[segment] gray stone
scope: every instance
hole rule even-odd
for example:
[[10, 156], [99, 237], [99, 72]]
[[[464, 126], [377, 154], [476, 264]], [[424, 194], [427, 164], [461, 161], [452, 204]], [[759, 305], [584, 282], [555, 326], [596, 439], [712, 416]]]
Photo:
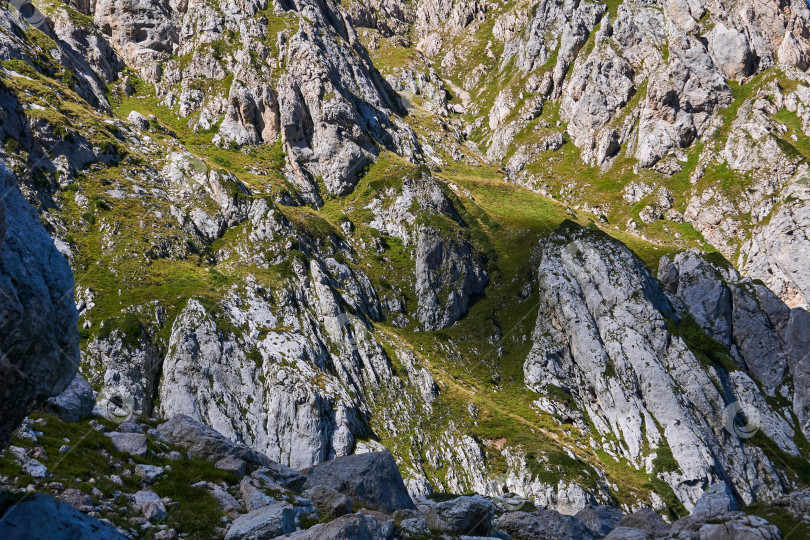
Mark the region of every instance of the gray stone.
[[246, 462], [243, 460], [234, 456], [227, 456], [216, 462], [215, 466], [217, 469], [232, 473], [238, 478], [244, 477], [246, 470]]
[[400, 522], [400, 527], [407, 536], [411, 535], [416, 536], [426, 536], [430, 534], [430, 531], [427, 522], [427, 520], [423, 517], [406, 518]]
[[650, 537], [657, 538], [665, 536], [669, 533], [670, 527], [653, 509], [646, 507], [622, 518], [618, 523], [617, 527], [626, 527], [638, 529], [647, 533]]
[[73, 379], [68, 387], [62, 393], [55, 397], [47, 399], [43, 407], [47, 411], [57, 415], [63, 420], [69, 422], [74, 422], [89, 418], [92, 414], [93, 408], [95, 404], [95, 395], [90, 385], [82, 376], [77, 374]]
[[349, 496], [356, 505], [370, 509], [390, 513], [399, 509], [415, 507], [406, 489], [392, 454], [388, 451], [348, 456], [328, 461], [307, 470], [306, 489], [318, 486], [329, 488]]
[[73, 506], [80, 511], [86, 513], [94, 510], [94, 504], [91, 496], [77, 489], [71, 489], [73, 488], [64, 490], [57, 499], [61, 502], [69, 504]]
[[265, 540], [292, 533], [295, 529], [295, 511], [292, 505], [285, 503], [277, 503], [251, 511], [236, 518], [227, 533], [226, 540]]
[[329, 523], [316, 525], [306, 530], [296, 532], [287, 537], [290, 540], [387, 540], [378, 522], [373, 517], [362, 514], [353, 514], [343, 516]]
[[138, 511], [149, 521], [161, 521], [166, 515], [166, 508], [159, 495], [150, 490], [142, 490], [135, 493], [134, 498], [133, 508]]
[[116, 450], [122, 452], [141, 457], [146, 455], [147, 451], [147, 439], [145, 434], [139, 433], [125, 433], [113, 432], [104, 434], [110, 438]]
[[769, 523], [764, 519], [757, 516], [741, 516], [719, 523], [711, 523], [703, 525], [698, 532], [700, 540], [781, 540], [782, 536], [779, 530], [776, 526]]
[[126, 539], [112, 525], [80, 512], [70, 504], [59, 502], [49, 495], [35, 493], [28, 497], [5, 513], [0, 521], [0, 538], [24, 538], [28, 540], [122, 540]]
[[586, 528], [595, 536], [603, 537], [610, 533], [617, 525], [623, 516], [622, 511], [617, 508], [603, 505], [597, 506], [590, 506], [590, 504], [573, 516], [587, 527]]
[[157, 428], [160, 434], [168, 440], [186, 450], [193, 456], [210, 461], [218, 461], [227, 457], [235, 457], [254, 464], [266, 465], [271, 462], [267, 457], [250, 449], [245, 445], [231, 441], [215, 430], [185, 415], [176, 415]]
[[732, 28], [727, 28], [723, 23], [718, 21], [708, 36], [709, 44], [708, 48], [712, 59], [726, 78], [736, 80], [747, 77], [753, 73], [755, 57], [749, 47], [748, 41], [745, 35]]
[[728, 487], [723, 483], [713, 484], [709, 489], [708, 488], [696, 503], [694, 508], [691, 513], [692, 516], [698, 516], [707, 521], [737, 509], [737, 506], [733, 496]]
[[496, 526], [507, 533], [515, 540], [550, 540], [562, 538], [573, 540], [592, 540], [594, 537], [585, 525], [573, 517], [563, 515], [553, 510], [541, 510], [534, 512], [509, 512], [502, 515], [496, 522]]
[[130, 123], [139, 131], [146, 131], [150, 128], [150, 123], [148, 119], [137, 111], [134, 110], [130, 112], [127, 118]]
[[135, 468], [135, 474], [141, 478], [147, 484], [152, 484], [156, 481], [158, 477], [165, 473], [163, 467], [148, 465], [138, 464]]
[[126, 421], [118, 425], [116, 431], [123, 433], [143, 433], [143, 428], [140, 424], [136, 422]]
[[352, 512], [352, 501], [348, 496], [332, 489], [321, 486], [315, 486], [304, 491], [302, 496], [311, 501], [314, 505], [321, 519], [333, 519]]
[[619, 526], [606, 536], [604, 540], [650, 540], [650, 536], [644, 531], [636, 528]]
[[262, 477], [269, 480], [278, 485], [295, 492], [299, 492], [303, 489], [307, 479], [305, 475], [291, 468], [279, 463], [269, 462], [252, 473], [253, 477]]
[[495, 510], [495, 505], [490, 501], [478, 496], [464, 496], [439, 503], [430, 508], [427, 515], [428, 527], [433, 531], [467, 535], [486, 535], [492, 530], [492, 520]]

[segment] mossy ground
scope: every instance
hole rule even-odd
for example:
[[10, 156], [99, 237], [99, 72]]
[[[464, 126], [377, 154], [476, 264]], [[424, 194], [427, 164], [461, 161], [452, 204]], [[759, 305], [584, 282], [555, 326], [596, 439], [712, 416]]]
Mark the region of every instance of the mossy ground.
[[[171, 445], [158, 446], [157, 442], [148, 437], [149, 454], [144, 457], [131, 456], [116, 451], [109, 438], [102, 432], [91, 427], [87, 421], [64, 422], [54, 415], [36, 413], [31, 415], [31, 420], [44, 422], [35, 424], [37, 430], [42, 432], [37, 444], [43, 448], [49, 459], [40, 461], [48, 468], [50, 474], [46, 479], [39, 480], [20, 475], [19, 467], [7, 456], [0, 454], [0, 474], [14, 478], [14, 484], [20, 486], [33, 485], [35, 491], [51, 494], [47, 484], [58, 481], [66, 488], [78, 489], [89, 495], [95, 487], [101, 491], [105, 500], [115, 499], [117, 507], [112, 510], [102, 509], [101, 516], [126, 529], [133, 527], [126, 519], [135, 515], [128, 510], [130, 503], [121, 494], [132, 494], [146, 487], [135, 474], [125, 475], [122, 471], [129, 470], [132, 474], [137, 463], [171, 467], [150, 488], [162, 497], [170, 497], [175, 504], [167, 505], [167, 517], [161, 522], [191, 538], [216, 538], [216, 529], [222, 525], [221, 519], [224, 515], [217, 500], [205, 490], [191, 487], [194, 483], [202, 481], [237, 484], [239, 480], [229, 473], [216, 469], [213, 463], [187, 456], [175, 461], [156, 457], [156, 453], [178, 450]], [[12, 445], [28, 447], [35, 445], [31, 441], [14, 437]], [[115, 430], [117, 424], [100, 419], [100, 423], [109, 431]], [[111, 479], [111, 475], [119, 475], [124, 484], [118, 485]], [[66, 453], [58, 452], [64, 444], [72, 448]], [[94, 497], [97, 505], [100, 497]]]

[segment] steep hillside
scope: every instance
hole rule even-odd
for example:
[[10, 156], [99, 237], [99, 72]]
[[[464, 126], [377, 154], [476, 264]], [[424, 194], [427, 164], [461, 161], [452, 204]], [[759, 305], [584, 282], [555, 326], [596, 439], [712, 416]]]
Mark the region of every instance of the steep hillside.
[[302, 470], [338, 456], [391, 449], [411, 496], [439, 493], [498, 495], [505, 489], [568, 515], [599, 503], [632, 511], [649, 504], [669, 520], [688, 514], [711, 484], [725, 483], [739, 504], [764, 504], [810, 484], [810, 357], [810, 184], [810, 77], [810, 9], [802, 1], [667, 2], [432, 1], [403, 2], [128, 0], [47, 1], [32, 12], [6, 5], [0, 13], [0, 136], [4, 160], [74, 271], [81, 340], [80, 372], [95, 390], [100, 410], [109, 416], [191, 417], [287, 466]]

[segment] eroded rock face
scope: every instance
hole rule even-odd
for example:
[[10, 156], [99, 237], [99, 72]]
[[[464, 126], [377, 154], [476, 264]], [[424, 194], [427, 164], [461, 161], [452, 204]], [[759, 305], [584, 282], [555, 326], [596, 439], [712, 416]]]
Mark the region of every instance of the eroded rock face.
[[423, 228], [417, 233], [415, 271], [417, 277], [416, 290], [419, 300], [417, 316], [427, 330], [441, 329], [448, 326], [459, 319], [466, 311], [472, 296], [482, 291], [488, 280], [487, 274], [481, 266], [477, 255], [469, 243], [446, 237], [429, 228]]
[[[417, 317], [426, 330], [440, 329], [452, 325], [464, 315], [474, 295], [483, 291], [489, 279], [485, 269], [483, 257], [470, 240], [461, 234], [454, 234], [462, 231], [461, 220], [456, 209], [437, 181], [425, 172], [417, 176], [404, 178], [400, 192], [389, 189], [383, 197], [372, 202], [369, 206], [376, 216], [371, 224], [382, 232], [401, 239], [406, 245], [415, 245], [414, 264], [415, 290], [418, 300]], [[457, 223], [456, 230], [443, 230], [431, 225], [423, 225], [418, 222], [420, 214], [445, 218]], [[418, 205], [420, 212], [414, 211], [414, 204]]]
[[57, 395], [69, 385], [77, 371], [79, 358], [77, 321], [78, 316], [73, 299], [73, 277], [66, 259], [56, 248], [41, 223], [34, 210], [24, 199], [17, 188], [15, 176], [4, 163], [0, 163], [0, 333], [3, 337], [0, 350], [0, 448], [8, 443], [11, 432], [33, 408], [46, 398]]
[[654, 165], [669, 149], [689, 146], [706, 127], [711, 116], [718, 108], [731, 103], [731, 93], [723, 77], [713, 62], [702, 42], [691, 36], [677, 34], [670, 37], [670, 63], [654, 72], [650, 78], [646, 103], [640, 115], [638, 142], [635, 155], [641, 165], [647, 167]]
[[[173, 12], [169, 2], [140, 0], [131, 1], [123, 0], [102, 0], [95, 3], [94, 20], [102, 32], [111, 36], [111, 40], [130, 64], [138, 68], [156, 68], [155, 63], [174, 51], [177, 44], [178, 34]], [[159, 76], [159, 68], [153, 74]]]
[[[535, 344], [524, 366], [525, 379], [529, 388], [544, 389], [553, 384], [570, 393], [591, 419], [599, 432], [622, 433], [617, 450], [631, 460], [639, 460], [644, 439], [654, 446], [668, 444], [679, 468], [663, 475], [687, 508], [691, 508], [715, 474], [719, 463], [736, 462], [737, 467], [719, 467], [727, 472], [719, 478], [731, 482], [744, 501], [773, 491], [775, 485], [763, 483], [763, 477], [774, 473], [751, 474], [754, 463], [766, 458], [759, 451], [746, 446], [724, 429], [722, 418], [726, 402], [710, 378], [710, 374], [681, 339], [669, 331], [677, 322], [676, 312], [652, 275], [625, 247], [601, 233], [565, 223], [540, 248], [539, 286], [541, 306], [533, 339]], [[792, 448], [793, 431], [789, 423], [761, 400], [756, 403], [761, 408], [770, 437], [782, 440], [785, 448]], [[731, 392], [743, 401], [753, 399], [750, 380], [742, 371], [729, 373]]]
[[810, 333], [808, 312], [801, 308], [790, 309], [767, 287], [740, 276], [735, 270], [711, 264], [694, 250], [679, 254], [672, 260], [664, 258], [659, 266], [659, 278], [669, 291], [681, 301], [686, 310], [709, 335], [729, 350], [733, 358], [759, 382], [767, 394], [775, 396], [778, 390], [784, 396], [792, 396], [793, 410], [799, 419], [801, 428], [806, 435], [809, 418], [806, 406], [808, 359], [804, 336]]

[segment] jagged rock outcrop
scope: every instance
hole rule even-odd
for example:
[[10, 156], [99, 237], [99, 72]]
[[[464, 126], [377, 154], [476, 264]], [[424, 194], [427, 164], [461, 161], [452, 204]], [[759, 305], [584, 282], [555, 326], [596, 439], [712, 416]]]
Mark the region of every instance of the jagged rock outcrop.
[[687, 313], [714, 339], [730, 351], [732, 357], [761, 384], [765, 393], [772, 396], [779, 394], [791, 400], [802, 431], [807, 435], [810, 422], [807, 405], [808, 383], [808, 353], [806, 348], [807, 336], [810, 332], [810, 314], [802, 308], [790, 309], [769, 289], [748, 279], [744, 279], [732, 268], [725, 268], [713, 265], [693, 250], [676, 255], [674, 259], [664, 258], [659, 267], [659, 279], [683, 305]]
[[11, 433], [34, 407], [47, 398], [59, 394], [69, 385], [78, 369], [79, 355], [78, 315], [73, 300], [73, 277], [66, 259], [56, 248], [33, 209], [20, 194], [15, 175], [4, 163], [0, 163], [0, 333], [3, 337], [0, 346], [0, 441], [0, 447], [7, 445]]
[[[676, 469], [662, 474], [688, 509], [715, 478], [730, 482], [744, 501], [778, 492], [774, 484], [762, 482], [766, 475], [778, 483], [774, 463], [761, 468], [768, 459], [760, 450], [743, 444], [724, 429], [722, 417], [729, 396], [720, 393], [712, 380], [719, 377], [725, 393], [735, 395], [741, 400], [752, 399], [750, 379], [741, 373], [727, 373], [702, 364], [675, 331], [678, 315], [650, 273], [626, 248], [601, 233], [565, 223], [540, 246], [539, 286], [541, 306], [533, 338], [534, 345], [524, 366], [526, 385], [539, 391], [553, 384], [569, 393], [602, 435], [613, 433], [622, 442], [616, 450], [631, 460], [641, 462], [646, 459], [642, 447], [647, 444], [654, 448], [669, 447], [677, 464]], [[769, 436], [781, 439], [786, 450], [793, 448], [793, 432], [788, 422], [762, 400], [756, 403], [767, 420]]]
[[[427, 330], [441, 329], [454, 323], [464, 315], [473, 296], [483, 290], [489, 279], [483, 264], [483, 257], [469, 239], [446, 228], [439, 229], [423, 218], [435, 216], [451, 220], [457, 230], [462, 229], [461, 219], [448, 196], [443, 192], [438, 182], [426, 173], [403, 178], [401, 191], [387, 190], [384, 198], [373, 201], [369, 207], [376, 215], [371, 225], [382, 232], [400, 239], [407, 244], [414, 245], [414, 263], [415, 291], [418, 301], [416, 316]], [[414, 211], [414, 204], [418, 205], [420, 212]]]
[[466, 311], [472, 297], [483, 290], [488, 278], [469, 242], [449, 238], [430, 228], [423, 228], [418, 231], [416, 240], [415, 257], [416, 290], [419, 300], [417, 316], [427, 330], [441, 329], [460, 319]]
[[[100, 392], [96, 412], [118, 422], [132, 413], [170, 418], [181, 414], [223, 432], [216, 470], [243, 478], [238, 490], [207, 481], [197, 488], [215, 497], [229, 515], [281, 502], [275, 484], [301, 520], [315, 512], [295, 502], [301, 478], [253, 471], [233, 447], [302, 469], [346, 455], [391, 448], [410, 495], [478, 491], [504, 509], [503, 488], [568, 515], [604, 502], [678, 512], [678, 499], [689, 509], [707, 486], [723, 481], [740, 503], [768, 500], [794, 488], [796, 479], [761, 441], [792, 459], [806, 457], [800, 434], [808, 434], [806, 312], [807, 298], [807, 136], [810, 130], [808, 7], [797, 0], [708, 5], [690, 0], [599, 2], [524, 1], [508, 4], [430, 0], [418, 2], [213, 1], [72, 1], [75, 12], [56, 0], [41, 31], [26, 27], [23, 12], [0, 13], [0, 139], [4, 159], [23, 179], [23, 190], [79, 275], [84, 377]], [[711, 244], [758, 284], [719, 269], [720, 277], [685, 269], [698, 283], [662, 276], [668, 295], [632, 253], [598, 233], [563, 231], [540, 244], [537, 265], [528, 250], [567, 214], [579, 222], [636, 234], [627, 240], [652, 266], [654, 250]], [[126, 422], [103, 443], [144, 459], [165, 443]], [[758, 411], [757, 439], [742, 441], [724, 426], [723, 410], [734, 403]], [[347, 516], [333, 534], [389, 535], [388, 519]], [[587, 456], [588, 445], [634, 471], [625, 476]], [[587, 530], [602, 536], [615, 518], [593, 510]], [[26, 444], [18, 464], [48, 475], [45, 465]], [[347, 497], [325, 498], [334, 515], [347, 511]], [[534, 333], [523, 327], [523, 307], [538, 318]], [[156, 490], [161, 480], [141, 467], [136, 474]], [[31, 423], [18, 434], [34, 444], [38, 429]], [[525, 383], [539, 395], [528, 401], [519, 372], [525, 360]], [[726, 528], [759, 526], [731, 515]], [[568, 518], [543, 513], [543, 520], [577, 525]], [[427, 519], [411, 517], [414, 532], [427, 529]], [[539, 268], [539, 286], [525, 281]]]

